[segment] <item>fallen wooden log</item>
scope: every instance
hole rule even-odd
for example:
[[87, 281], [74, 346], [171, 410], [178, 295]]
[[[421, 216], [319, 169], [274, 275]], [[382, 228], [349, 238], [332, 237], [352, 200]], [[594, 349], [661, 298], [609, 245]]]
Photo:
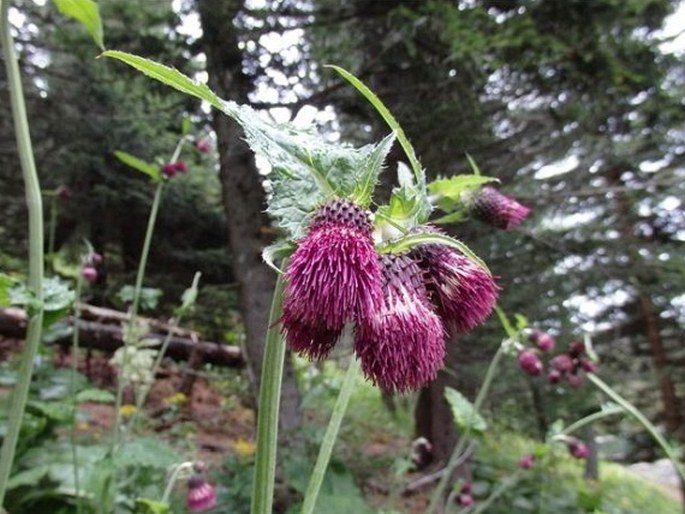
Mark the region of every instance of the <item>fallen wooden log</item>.
[[[244, 364], [241, 352], [239, 347], [199, 340], [197, 333], [187, 330], [174, 328], [166, 324], [167, 330], [174, 330], [165, 355], [177, 361], [188, 361], [194, 348], [200, 349], [203, 356], [203, 362], [225, 367], [238, 367]], [[94, 349], [113, 353], [117, 349], [123, 345], [121, 323], [104, 323], [100, 321], [89, 321], [82, 319], [79, 322], [79, 345], [84, 348]], [[0, 335], [18, 338], [24, 338], [27, 324], [27, 317], [25, 311], [15, 308], [0, 309]], [[58, 338], [53, 342], [61, 346], [72, 345], [72, 336], [68, 334]], [[161, 344], [167, 334], [153, 331], [145, 337], [158, 340]], [[115, 312], [123, 316], [122, 321], [126, 319], [125, 313], [103, 309], [105, 311]], [[65, 321], [73, 325], [74, 321], [73, 317], [68, 317]], [[149, 323], [151, 328], [155, 328], [155, 323]]]

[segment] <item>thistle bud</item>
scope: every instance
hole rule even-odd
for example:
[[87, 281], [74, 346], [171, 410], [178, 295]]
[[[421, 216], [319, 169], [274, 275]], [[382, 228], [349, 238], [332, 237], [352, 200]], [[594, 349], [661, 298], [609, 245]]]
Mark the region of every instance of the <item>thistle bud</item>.
[[164, 176], [168, 178], [172, 178], [177, 172], [178, 171], [175, 163], [165, 163], [165, 164], [161, 166], [161, 172]]
[[529, 349], [525, 349], [520, 352], [518, 358], [518, 362], [522, 370], [527, 374], [531, 376], [535, 376], [540, 374], [543, 370], [543, 364], [539, 357], [534, 351]]
[[569, 355], [565, 354], [561, 354], [551, 359], [550, 364], [551, 368], [558, 371], [560, 374], [564, 374], [570, 372], [574, 367], [573, 361]]
[[568, 450], [572, 457], [579, 459], [586, 459], [589, 455], [589, 451], [585, 443], [575, 438], [570, 440], [567, 444]]
[[496, 189], [490, 186], [485, 186], [478, 191], [472, 198], [469, 206], [470, 214], [475, 218], [485, 222], [497, 228], [505, 230], [509, 230], [521, 224], [525, 218], [530, 212], [529, 208], [521, 204], [512, 198], [501, 193]]
[[81, 271], [82, 276], [85, 281], [91, 284], [95, 283], [98, 277], [97, 271], [94, 267], [90, 266], [84, 266]]
[[555, 340], [552, 336], [545, 332], [538, 330], [534, 330], [530, 335], [529, 339], [533, 343], [543, 352], [548, 352], [552, 350], [555, 346]]
[[204, 153], [208, 153], [211, 149], [211, 144], [208, 138], [204, 138], [197, 140], [195, 143], [195, 147], [199, 152]]
[[519, 468], [524, 470], [528, 470], [532, 468], [534, 466], [535, 462], [535, 458], [532, 454], [528, 454], [523, 456], [522, 456], [519, 461]]
[[194, 513], [199, 513], [204, 512], [216, 506], [217, 501], [215, 488], [207, 482], [204, 472], [196, 472], [188, 481], [188, 489], [186, 499], [186, 504], [189, 512]]

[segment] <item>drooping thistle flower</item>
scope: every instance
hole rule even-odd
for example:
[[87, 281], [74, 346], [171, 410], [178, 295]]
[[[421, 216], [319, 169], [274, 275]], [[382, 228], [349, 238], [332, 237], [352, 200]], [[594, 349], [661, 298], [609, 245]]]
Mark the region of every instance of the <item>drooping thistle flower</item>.
[[584, 459], [588, 458], [589, 454], [589, 450], [585, 443], [576, 438], [572, 438], [568, 441], [567, 446], [568, 450], [571, 456], [577, 459]]
[[193, 465], [194, 473], [187, 481], [188, 489], [186, 499], [186, 504], [189, 512], [194, 513], [204, 512], [216, 506], [217, 502], [217, 498], [216, 489], [207, 481], [206, 474], [206, 467], [203, 462], [199, 461]]
[[[412, 250], [411, 255], [416, 258], [420, 268], [424, 270], [427, 289], [440, 317], [448, 328], [461, 332], [466, 332], [473, 329], [490, 315], [495, 304], [499, 289], [491, 275], [485, 270], [454, 249], [445, 245], [431, 243], [418, 246]], [[429, 226], [424, 226], [414, 230], [418, 232], [441, 233], [439, 229]]]
[[161, 166], [161, 172], [164, 176], [168, 178], [172, 178], [177, 173], [186, 173], [188, 169], [186, 161], [179, 160], [175, 162], [166, 163]]
[[357, 327], [355, 337], [355, 351], [360, 359], [363, 372], [377, 385], [388, 392], [401, 392], [420, 388], [435, 377], [442, 366], [445, 354], [444, 333], [443, 325], [437, 315], [432, 311], [420, 269], [410, 256], [386, 254], [381, 257], [384, 281], [383, 285], [384, 301], [382, 306], [369, 317], [361, 320]]
[[380, 308], [383, 302], [381, 269], [372, 239], [372, 228], [368, 213], [355, 204], [345, 200], [334, 200], [319, 208], [313, 218], [307, 233], [292, 256], [285, 274], [286, 284], [285, 288], [282, 321], [288, 344], [291, 348], [312, 358], [323, 358], [330, 352], [346, 324], [368, 318]]
[[471, 196], [468, 202], [469, 212], [473, 217], [500, 229], [509, 230], [521, 224], [526, 217], [530, 212], [529, 208], [521, 204], [516, 200], [501, 193], [493, 187], [489, 186], [484, 186], [478, 192]]
[[81, 268], [81, 275], [85, 281], [91, 284], [95, 283], [97, 281], [98, 275], [96, 268], [90, 265], [87, 265]]

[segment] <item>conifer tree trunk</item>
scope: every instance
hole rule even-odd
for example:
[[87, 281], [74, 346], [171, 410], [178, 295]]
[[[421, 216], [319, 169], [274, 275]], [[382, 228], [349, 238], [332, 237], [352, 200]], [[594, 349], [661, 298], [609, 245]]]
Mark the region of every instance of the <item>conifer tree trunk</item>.
[[[240, 309], [246, 332], [245, 352], [254, 392], [258, 389], [270, 305], [276, 278], [274, 272], [262, 263], [261, 252], [271, 241], [269, 222], [265, 214], [266, 196], [253, 154], [245, 142], [242, 128], [227, 116], [216, 114], [212, 123], [218, 138], [223, 202], [228, 226], [233, 270], [239, 284]], [[223, 98], [246, 104], [252, 85], [243, 71], [242, 54], [233, 20], [243, 5], [243, 0], [197, 0], [203, 31], [201, 45], [207, 56], [207, 67], [211, 88]], [[299, 394], [290, 360], [286, 359], [282, 388], [281, 427], [287, 432], [297, 427], [300, 421]]]

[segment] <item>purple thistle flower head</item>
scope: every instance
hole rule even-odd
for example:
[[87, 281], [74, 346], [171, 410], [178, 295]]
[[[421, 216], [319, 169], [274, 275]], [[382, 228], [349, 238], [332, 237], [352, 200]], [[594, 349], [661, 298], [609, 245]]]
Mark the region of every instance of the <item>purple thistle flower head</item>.
[[324, 358], [332, 348], [345, 325], [350, 322], [366, 318], [379, 309], [383, 302], [381, 269], [371, 236], [371, 225], [367, 213], [353, 203], [342, 200], [335, 200], [320, 208], [314, 217], [307, 233], [292, 256], [285, 274], [286, 281], [282, 321], [288, 343], [292, 348], [313, 358]]
[[571, 387], [575, 388], [579, 388], [583, 385], [584, 381], [584, 375], [581, 374], [576, 371], [570, 373], [567, 377], [568, 382]]
[[456, 500], [458, 505], [462, 507], [470, 507], [474, 505], [475, 501], [472, 495], [470, 494], [459, 494]]
[[[447, 246], [438, 244], [426, 244], [414, 248], [411, 253], [425, 273], [425, 283], [440, 316], [448, 327], [459, 332], [466, 332], [473, 329], [490, 315], [495, 305], [499, 289], [491, 275], [485, 270], [457, 251]], [[420, 232], [443, 233], [439, 229], [429, 226], [419, 227]]]
[[521, 224], [530, 212], [530, 208], [523, 205], [514, 199], [501, 193], [496, 189], [490, 186], [484, 186], [472, 197], [469, 207], [470, 213], [473, 217], [500, 229], [509, 230]]
[[199, 152], [204, 153], [208, 153], [211, 149], [211, 143], [209, 139], [205, 137], [205, 138], [200, 139], [195, 141], [195, 147]]
[[518, 357], [518, 361], [519, 365], [523, 371], [527, 374], [531, 376], [536, 376], [543, 372], [543, 364], [538, 355], [532, 350], [528, 349], [524, 349], [519, 353]]
[[161, 166], [161, 172], [164, 176], [168, 178], [172, 178], [177, 172], [177, 168], [176, 163], [165, 163], [165, 164]]
[[182, 173], [186, 173], [188, 169], [187, 163], [183, 160], [179, 160], [174, 163], [175, 170]]
[[386, 254], [381, 257], [384, 279], [384, 301], [382, 307], [358, 324], [355, 336], [355, 351], [360, 359], [363, 371], [376, 385], [390, 392], [401, 392], [418, 389], [434, 378], [443, 364], [445, 354], [444, 331], [441, 321], [431, 309], [419, 267], [409, 256]]
[[204, 473], [197, 473], [188, 479], [188, 489], [186, 497], [186, 504], [189, 512], [196, 513], [204, 512], [216, 506], [217, 501], [215, 488], [208, 483]]
[[535, 462], [535, 458], [532, 454], [529, 454], [522, 456], [519, 461], [519, 468], [520, 468], [524, 470], [528, 470], [532, 468], [534, 466]]
[[587, 373], [596, 373], [597, 371], [597, 367], [596, 363], [588, 359], [584, 358], [580, 358], [580, 368]]
[[551, 369], [548, 374], [547, 377], [549, 383], [552, 384], [557, 384], [561, 381], [562, 377], [562, 373], [559, 370], [555, 369]]

